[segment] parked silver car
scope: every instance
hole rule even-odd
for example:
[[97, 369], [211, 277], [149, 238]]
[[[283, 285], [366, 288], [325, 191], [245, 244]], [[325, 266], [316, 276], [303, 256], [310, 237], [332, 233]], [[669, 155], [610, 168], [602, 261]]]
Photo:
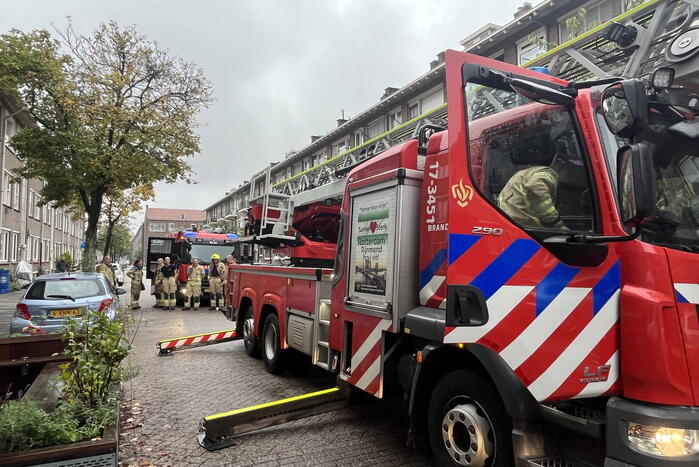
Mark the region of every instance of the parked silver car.
[[94, 310], [107, 313], [112, 320], [116, 316], [118, 296], [125, 293], [124, 289], [112, 290], [104, 275], [97, 273], [57, 273], [39, 277], [31, 283], [24, 295], [17, 305], [15, 314], [11, 321], [10, 328], [10, 333], [39, 334], [61, 331], [66, 318], [82, 316], [89, 310]]

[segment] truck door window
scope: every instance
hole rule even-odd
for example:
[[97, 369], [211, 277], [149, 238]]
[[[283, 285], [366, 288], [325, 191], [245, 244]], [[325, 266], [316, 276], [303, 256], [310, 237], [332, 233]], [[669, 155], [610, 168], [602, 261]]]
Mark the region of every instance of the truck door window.
[[476, 186], [483, 196], [514, 222], [525, 229], [543, 229], [583, 231], [594, 231], [592, 192], [587, 165], [584, 160], [573, 117], [567, 108], [557, 105], [546, 105], [530, 101], [513, 92], [469, 83], [465, 88], [469, 140], [468, 144], [471, 172]]

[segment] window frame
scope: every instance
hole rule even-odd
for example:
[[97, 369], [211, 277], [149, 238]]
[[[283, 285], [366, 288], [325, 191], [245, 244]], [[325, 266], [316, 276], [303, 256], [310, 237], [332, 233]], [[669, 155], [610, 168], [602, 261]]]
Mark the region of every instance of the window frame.
[[[590, 199], [592, 227], [590, 231], [570, 230], [543, 226], [531, 227], [521, 225], [502, 210], [496, 203], [492, 202], [490, 198], [475, 181], [477, 177], [474, 177], [470, 146], [470, 132], [466, 128], [465, 135], [466, 153], [468, 172], [470, 179], [473, 183], [473, 187], [486, 202], [508, 220], [511, 224], [537, 240], [541, 240], [537, 234], [548, 236], [564, 233], [577, 233], [589, 235], [600, 235], [602, 230], [598, 192], [598, 187], [592, 169], [589, 149], [583, 135], [577, 107], [567, 108], [580, 152], [580, 156], [583, 163], [590, 192]], [[464, 104], [464, 123], [469, 126], [468, 103], [465, 88], [468, 82], [500, 90], [493, 83], [470, 81], [462, 80], [462, 96]], [[529, 78], [512, 74], [512, 78], [519, 78], [537, 81]]]
[[[161, 233], [166, 232], [166, 224], [162, 222], [149, 222], [149, 232], [154, 232]], [[154, 229], [155, 226], [162, 226], [162, 229]]]
[[530, 33], [525, 37], [515, 42], [516, 46], [517, 54], [517, 66], [522, 66], [526, 63], [530, 61], [535, 59], [544, 53], [546, 53], [546, 49], [535, 57], [527, 60], [523, 62], [521, 59], [522, 49], [523, 47], [531, 44], [532, 46], [536, 45], [529, 41], [529, 36], [534, 35], [543, 35], [543, 41], [547, 43], [548, 37], [548, 33], [547, 28], [542, 26], [542, 27]]

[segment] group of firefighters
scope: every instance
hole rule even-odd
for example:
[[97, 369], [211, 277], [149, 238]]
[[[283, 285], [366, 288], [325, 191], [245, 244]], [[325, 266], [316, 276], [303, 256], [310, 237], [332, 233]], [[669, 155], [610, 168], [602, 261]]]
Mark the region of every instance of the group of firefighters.
[[[177, 278], [178, 266], [172, 263], [170, 257], [158, 259], [153, 281], [155, 290], [156, 302], [155, 308], [174, 310], [176, 304]], [[223, 289], [227, 273], [227, 268], [234, 263], [233, 255], [229, 255], [226, 259], [226, 265], [222, 262], [219, 254], [213, 254], [211, 258], [211, 264], [208, 270], [209, 284], [211, 303], [210, 310], [217, 310], [224, 305]], [[197, 258], [193, 258], [192, 263], [187, 269], [187, 282], [185, 310], [193, 309], [199, 310], [202, 292], [202, 279], [208, 274]]]

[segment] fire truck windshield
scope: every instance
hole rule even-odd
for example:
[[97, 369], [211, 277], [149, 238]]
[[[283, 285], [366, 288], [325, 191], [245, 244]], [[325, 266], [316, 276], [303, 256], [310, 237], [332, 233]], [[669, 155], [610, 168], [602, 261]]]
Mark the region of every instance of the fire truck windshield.
[[642, 229], [641, 236], [643, 241], [678, 250], [699, 252], [699, 166], [699, 145], [696, 141], [680, 138], [670, 133], [667, 129], [677, 121], [673, 118], [668, 118], [657, 112], [651, 112], [651, 126], [632, 141], [617, 137], [609, 131], [599, 115], [597, 124], [600, 131], [611, 178], [616, 189], [616, 166], [617, 150], [627, 144], [644, 140], [652, 143], [653, 151], [652, 155], [655, 180], [656, 215], [654, 220]]
[[207, 264], [211, 262], [211, 256], [216, 253], [220, 255], [223, 262], [227, 256], [234, 253], [234, 245], [230, 244], [217, 244], [193, 243], [189, 251], [189, 258], [185, 258], [185, 260], [191, 261], [191, 258], [198, 258], [201, 263]]

